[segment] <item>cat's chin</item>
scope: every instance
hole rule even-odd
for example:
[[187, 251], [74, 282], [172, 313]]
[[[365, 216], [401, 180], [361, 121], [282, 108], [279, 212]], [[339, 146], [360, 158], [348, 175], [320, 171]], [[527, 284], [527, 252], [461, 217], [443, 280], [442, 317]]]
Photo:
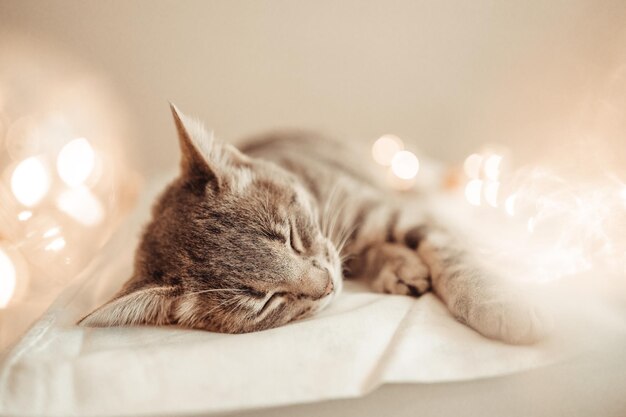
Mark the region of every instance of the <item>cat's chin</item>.
[[329, 294], [315, 301], [314, 304], [302, 307], [296, 314], [285, 323], [279, 324], [272, 326], [272, 328], [279, 327], [285, 324], [296, 322], [300, 320], [307, 319], [312, 317], [329, 306], [334, 299], [339, 295], [342, 289], [342, 280], [340, 279], [338, 284], [335, 284], [333, 279], [334, 286], [334, 290]]
[[331, 302], [334, 298], [335, 294], [334, 292], [319, 300], [312, 306], [307, 307], [293, 317], [289, 322], [296, 322], [300, 320], [307, 319], [313, 316], [327, 307]]

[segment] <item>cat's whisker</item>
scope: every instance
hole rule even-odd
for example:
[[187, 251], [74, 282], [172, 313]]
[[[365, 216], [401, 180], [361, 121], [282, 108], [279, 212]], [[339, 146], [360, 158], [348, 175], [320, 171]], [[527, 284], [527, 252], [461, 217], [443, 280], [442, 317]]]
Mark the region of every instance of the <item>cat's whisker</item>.
[[354, 225], [344, 230], [343, 235], [339, 241], [336, 246], [338, 253], [340, 253], [343, 251], [344, 247], [347, 243], [358, 226], [359, 225]]
[[[241, 300], [238, 298], [230, 298], [223, 301], [219, 304], [210, 309], [206, 312], [206, 315], [209, 315], [217, 310], [221, 309], [225, 309], [223, 313], [228, 313], [232, 312], [232, 305], [239, 304], [237, 303]], [[230, 311], [228, 310], [226, 309], [230, 309]]]
[[343, 264], [352, 259], [356, 257], [355, 256], [354, 254], [343, 254], [339, 256], [339, 260], [341, 264]]
[[[337, 229], [337, 226], [339, 219], [344, 217], [343, 215], [347, 204], [346, 200], [342, 201], [340, 206], [336, 207], [333, 211], [330, 226], [330, 228], [328, 232], [328, 236], [333, 242], [337, 240], [337, 233], [341, 233], [341, 229]], [[340, 227], [345, 225], [342, 224]]]
[[335, 196], [337, 195], [339, 189], [338, 184], [334, 184], [330, 190], [329, 195], [324, 204], [324, 206], [320, 214], [322, 216], [320, 220], [322, 232], [324, 236], [329, 236], [328, 232], [329, 222], [329, 217], [332, 213], [330, 209], [333, 204]]
[[[339, 199], [339, 195], [340, 191], [339, 183], [336, 183], [333, 187], [330, 198], [327, 201], [326, 208], [325, 206], [326, 214], [327, 226], [326, 235], [332, 240], [334, 233], [334, 229], [337, 221], [341, 216], [345, 207], [346, 201]], [[339, 201], [339, 205], [337, 204]]]
[[186, 294], [189, 295], [193, 295], [206, 293], [213, 292], [223, 292], [240, 293], [244, 293], [245, 291], [246, 290], [235, 288], [225, 288], [221, 289], [210, 289], [193, 292]]

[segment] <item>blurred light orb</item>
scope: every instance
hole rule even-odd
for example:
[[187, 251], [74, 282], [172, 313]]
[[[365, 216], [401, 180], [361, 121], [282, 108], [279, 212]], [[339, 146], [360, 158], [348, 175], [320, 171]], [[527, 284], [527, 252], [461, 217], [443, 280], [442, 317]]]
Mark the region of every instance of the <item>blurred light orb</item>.
[[382, 136], [373, 143], [372, 150], [372, 157], [379, 165], [386, 166], [391, 165], [393, 159], [396, 154], [404, 149], [403, 141], [395, 135], [388, 134]]
[[95, 153], [89, 142], [84, 138], [77, 138], [65, 144], [57, 156], [57, 170], [60, 177], [69, 187], [76, 187], [84, 183], [89, 177], [94, 170], [95, 162]]
[[477, 153], [473, 153], [466, 158], [463, 165], [465, 173], [466, 173], [467, 177], [474, 179], [478, 179], [480, 176], [481, 167], [483, 163], [483, 157]]
[[396, 153], [393, 157], [391, 161], [391, 169], [394, 175], [401, 179], [408, 180], [415, 178], [419, 170], [419, 161], [415, 154], [409, 151], [404, 150]]
[[58, 227], [53, 227], [46, 231], [43, 235], [44, 238], [47, 238], [55, 236], [59, 234], [60, 230], [61, 229], [57, 226]]
[[472, 205], [477, 206], [481, 206], [481, 198], [483, 183], [483, 181], [478, 179], [472, 179], [466, 184], [465, 191], [465, 196], [468, 202]]
[[3, 308], [7, 306], [11, 300], [15, 291], [16, 283], [16, 268], [6, 252], [0, 247], [0, 308]]
[[57, 197], [56, 204], [59, 210], [63, 212], [84, 226], [94, 226], [100, 224], [105, 217], [104, 209], [102, 204], [91, 191], [85, 187], [78, 187], [80, 188], [70, 189], [63, 192]]
[[32, 216], [33, 213], [32, 212], [28, 210], [25, 210], [18, 213], [18, 220], [23, 222], [29, 220]]
[[506, 198], [504, 207], [507, 214], [512, 217], [515, 215], [515, 205], [517, 197], [517, 196], [518, 195], [514, 194]]
[[62, 237], [58, 237], [51, 242], [45, 247], [45, 251], [52, 251], [57, 252], [61, 250], [66, 246], [66, 242], [64, 238]]
[[483, 163], [483, 170], [485, 177], [489, 179], [495, 181], [499, 179], [500, 173], [500, 167], [502, 160], [502, 155], [492, 154], [485, 159]]
[[484, 183], [483, 192], [486, 203], [490, 206], [494, 208], [498, 208], [498, 194], [500, 183], [496, 181], [488, 181]]
[[36, 205], [47, 193], [50, 187], [50, 179], [47, 171], [42, 161], [37, 157], [30, 157], [19, 163], [12, 174], [11, 179], [11, 189], [16, 199], [22, 204], [28, 207]]

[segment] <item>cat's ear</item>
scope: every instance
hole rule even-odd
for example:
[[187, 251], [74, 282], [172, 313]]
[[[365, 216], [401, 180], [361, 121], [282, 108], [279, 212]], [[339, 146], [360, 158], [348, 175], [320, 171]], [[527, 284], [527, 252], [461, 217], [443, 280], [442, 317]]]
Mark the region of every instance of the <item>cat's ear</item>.
[[220, 184], [220, 178], [218, 174], [219, 166], [223, 157], [223, 146], [215, 141], [212, 132], [208, 132], [200, 122], [183, 114], [176, 106], [170, 103], [171, 110], [177, 131], [182, 156], [181, 163], [182, 174], [188, 179], [207, 183], [211, 182], [219, 188]]
[[171, 309], [176, 296], [176, 289], [172, 287], [151, 287], [137, 290], [117, 297], [97, 309], [80, 320], [78, 324], [82, 326], [93, 327], [103, 327], [128, 326], [146, 324], [152, 324], [157, 325], [169, 323]]
[[210, 184], [216, 189], [220, 189], [224, 183], [230, 181], [235, 173], [238, 166], [246, 163], [247, 157], [241, 153], [234, 147], [215, 139], [212, 132], [208, 132], [200, 122], [184, 114], [174, 105], [170, 103], [170, 106], [178, 134], [182, 156], [181, 165], [183, 176], [193, 182], [199, 182], [205, 184]]

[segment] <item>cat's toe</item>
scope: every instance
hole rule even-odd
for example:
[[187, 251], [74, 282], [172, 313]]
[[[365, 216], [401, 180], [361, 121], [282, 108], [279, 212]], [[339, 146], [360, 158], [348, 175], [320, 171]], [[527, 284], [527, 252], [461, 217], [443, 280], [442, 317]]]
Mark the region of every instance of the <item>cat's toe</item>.
[[416, 262], [412, 263], [408, 263], [402, 264], [396, 271], [397, 280], [402, 283], [408, 290], [408, 294], [415, 296], [419, 296], [430, 290], [430, 281], [428, 269], [420, 262]]
[[388, 263], [380, 271], [378, 276], [372, 284], [374, 290], [378, 292], [393, 294], [419, 296], [430, 290], [430, 282], [428, 269], [424, 265], [419, 262], [401, 262]]
[[393, 269], [386, 266], [381, 269], [381, 270], [376, 278], [372, 283], [372, 287], [374, 291], [381, 293], [392, 294], [408, 294], [408, 290], [406, 286], [402, 286], [397, 277]]

